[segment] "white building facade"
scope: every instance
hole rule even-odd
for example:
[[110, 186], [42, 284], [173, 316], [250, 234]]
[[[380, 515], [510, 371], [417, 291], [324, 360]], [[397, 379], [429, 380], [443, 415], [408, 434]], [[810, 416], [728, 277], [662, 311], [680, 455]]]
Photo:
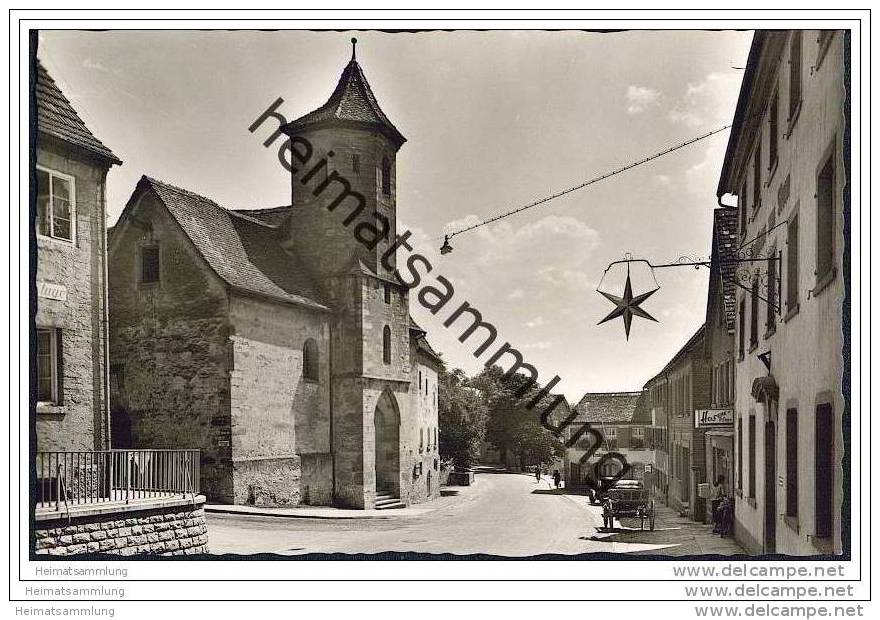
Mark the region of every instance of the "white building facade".
[[848, 200], [848, 162], [843, 151], [849, 137], [848, 94], [848, 33], [830, 31], [758, 31], [752, 44], [718, 190], [719, 202], [737, 196], [739, 259], [769, 259], [739, 263], [737, 271], [736, 315], [735, 450], [734, 477], [736, 538], [751, 552], [802, 555], [841, 553], [844, 493], [844, 432], [848, 433], [849, 413], [843, 391], [844, 351], [849, 339], [844, 337], [843, 304], [849, 277], [843, 201]]

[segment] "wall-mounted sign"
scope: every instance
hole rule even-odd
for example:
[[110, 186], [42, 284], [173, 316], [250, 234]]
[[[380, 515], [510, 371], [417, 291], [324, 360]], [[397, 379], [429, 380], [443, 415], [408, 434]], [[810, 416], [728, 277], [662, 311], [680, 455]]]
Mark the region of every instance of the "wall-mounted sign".
[[67, 297], [67, 290], [64, 285], [41, 281], [37, 281], [37, 289], [38, 297], [60, 301], [66, 301]]
[[699, 409], [695, 411], [695, 427], [708, 427], [726, 425], [732, 425], [734, 421], [733, 409]]

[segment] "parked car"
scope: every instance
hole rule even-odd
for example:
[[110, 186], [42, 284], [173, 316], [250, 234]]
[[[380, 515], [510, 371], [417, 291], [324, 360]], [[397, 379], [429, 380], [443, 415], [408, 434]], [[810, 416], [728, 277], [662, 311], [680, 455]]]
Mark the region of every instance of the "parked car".
[[621, 480], [609, 489], [602, 501], [603, 509], [603, 525], [605, 529], [612, 529], [615, 518], [627, 517], [641, 519], [641, 529], [645, 528], [646, 520], [651, 532], [655, 526], [655, 511], [654, 500], [650, 498], [649, 493], [640, 480]]
[[638, 480], [623, 479], [617, 481], [614, 485], [604, 492], [595, 492], [589, 489], [590, 497], [590, 501], [591, 505], [598, 505], [602, 504], [611, 489], [639, 489], [643, 488], [643, 482]]

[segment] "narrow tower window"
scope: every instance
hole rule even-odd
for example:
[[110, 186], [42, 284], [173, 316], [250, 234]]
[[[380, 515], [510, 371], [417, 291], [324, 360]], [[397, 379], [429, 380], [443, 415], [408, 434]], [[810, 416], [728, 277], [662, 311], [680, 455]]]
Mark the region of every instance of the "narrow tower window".
[[386, 365], [391, 363], [391, 331], [389, 327], [385, 326], [383, 330], [383, 361]]
[[304, 343], [303, 350], [303, 356], [302, 375], [305, 379], [317, 381], [319, 378], [319, 354], [317, 344], [314, 339], [309, 339]]
[[387, 196], [391, 194], [391, 163], [387, 157], [383, 157], [381, 171], [381, 186], [383, 195]]

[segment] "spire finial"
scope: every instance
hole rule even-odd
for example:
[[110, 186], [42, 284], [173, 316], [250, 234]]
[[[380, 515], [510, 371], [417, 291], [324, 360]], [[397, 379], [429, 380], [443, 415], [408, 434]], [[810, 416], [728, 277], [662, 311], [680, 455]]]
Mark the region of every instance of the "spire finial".
[[354, 61], [356, 58], [356, 49], [357, 39], [354, 37], [351, 38], [352, 50], [352, 56], [351, 60]]

